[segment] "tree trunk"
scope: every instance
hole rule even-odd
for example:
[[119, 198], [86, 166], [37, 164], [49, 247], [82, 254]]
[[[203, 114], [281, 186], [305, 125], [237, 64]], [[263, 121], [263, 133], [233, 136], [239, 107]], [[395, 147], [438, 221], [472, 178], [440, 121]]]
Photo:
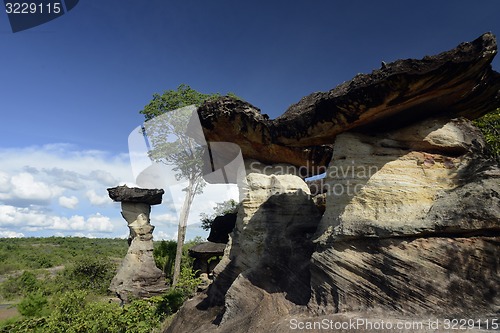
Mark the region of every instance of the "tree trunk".
[[178, 230], [177, 245], [176, 256], [175, 260], [172, 286], [174, 287], [178, 282], [181, 268], [182, 250], [184, 244], [186, 232], [187, 225], [187, 221], [189, 216], [190, 207], [194, 197], [195, 193], [194, 188], [195, 184], [190, 181], [186, 190], [186, 194], [185, 198], [180, 215]]

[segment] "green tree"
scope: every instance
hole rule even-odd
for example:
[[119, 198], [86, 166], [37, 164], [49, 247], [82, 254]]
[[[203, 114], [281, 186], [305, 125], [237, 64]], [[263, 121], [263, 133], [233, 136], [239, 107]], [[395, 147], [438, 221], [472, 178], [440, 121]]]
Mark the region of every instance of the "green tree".
[[499, 108], [475, 120], [474, 123], [482, 132], [485, 138], [485, 140], [492, 155], [498, 160], [500, 160], [500, 108]]
[[229, 213], [235, 213], [238, 207], [238, 203], [235, 200], [231, 199], [220, 203], [216, 203], [216, 205], [213, 209], [213, 214], [209, 215], [205, 213], [201, 213], [200, 216], [202, 224], [201, 226], [204, 230], [209, 231], [215, 218], [219, 216], [222, 216]]
[[204, 185], [202, 164], [203, 147], [197, 145], [193, 138], [187, 135], [187, 125], [192, 114], [192, 109], [178, 109], [193, 105], [198, 106], [206, 100], [219, 96], [218, 94], [204, 94], [196, 91], [187, 85], [183, 84], [175, 90], [169, 90], [161, 94], [154, 94], [151, 102], [140, 112], [145, 116], [146, 121], [144, 129], [148, 136], [151, 145], [150, 156], [153, 160], [172, 166], [177, 180], [187, 180], [187, 186], [182, 190], [186, 193], [179, 217], [177, 247], [172, 285], [177, 285], [181, 268], [182, 249], [185, 239], [188, 218], [191, 205], [196, 195], [201, 193]]

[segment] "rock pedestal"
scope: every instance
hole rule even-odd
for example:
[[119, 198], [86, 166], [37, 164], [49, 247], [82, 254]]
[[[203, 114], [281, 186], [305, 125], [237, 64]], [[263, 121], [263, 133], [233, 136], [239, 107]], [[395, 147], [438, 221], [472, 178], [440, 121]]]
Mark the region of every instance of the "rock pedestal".
[[151, 189], [129, 188], [126, 185], [108, 189], [110, 198], [121, 203], [123, 218], [127, 221], [130, 232], [128, 240], [129, 244], [129, 249], [117, 273], [111, 282], [109, 289], [115, 292], [120, 299], [124, 302], [128, 302], [130, 298], [148, 298], [163, 293], [167, 288], [164, 273], [156, 267], [153, 255], [153, 238], [152, 233], [155, 227], [150, 224], [150, 217], [151, 205], [160, 204], [164, 191], [160, 189]]

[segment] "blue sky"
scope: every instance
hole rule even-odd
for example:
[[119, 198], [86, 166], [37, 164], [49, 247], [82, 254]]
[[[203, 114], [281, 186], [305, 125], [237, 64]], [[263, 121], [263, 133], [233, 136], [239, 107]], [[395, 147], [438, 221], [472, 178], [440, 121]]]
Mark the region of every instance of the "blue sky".
[[[126, 226], [119, 213], [119, 206], [108, 201], [105, 188], [124, 182], [133, 182], [128, 155], [127, 137], [143, 120], [139, 112], [149, 101], [153, 93], [175, 88], [183, 82], [202, 92], [234, 93], [258, 107], [273, 118], [284, 112], [288, 106], [311, 92], [328, 90], [360, 73], [368, 73], [379, 67], [382, 60], [388, 62], [402, 58], [417, 58], [454, 48], [459, 42], [472, 40], [488, 30], [500, 35], [500, 2], [496, 0], [460, 1], [336, 1], [328, 0], [306, 1], [164, 1], [82, 0], [73, 10], [57, 19], [26, 31], [12, 33], [5, 13], [0, 11], [0, 108], [3, 126], [0, 132], [0, 236], [22, 236], [79, 235], [102, 237], [117, 237], [127, 234]], [[152, 218], [159, 238], [175, 237], [176, 227], [166, 206], [153, 209]], [[187, 236], [205, 235], [201, 229], [192, 227]], [[500, 59], [493, 62], [493, 68], [500, 71]], [[197, 204], [198, 211], [211, 203]], [[192, 214], [192, 223], [196, 222], [197, 214]]]

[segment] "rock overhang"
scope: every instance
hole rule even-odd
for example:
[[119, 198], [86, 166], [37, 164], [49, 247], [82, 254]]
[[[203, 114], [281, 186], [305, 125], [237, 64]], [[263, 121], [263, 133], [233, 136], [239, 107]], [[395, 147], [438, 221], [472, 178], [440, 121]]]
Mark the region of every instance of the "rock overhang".
[[388, 130], [403, 127], [426, 118], [439, 116], [451, 118], [462, 117], [474, 119], [500, 106], [500, 74], [491, 69], [491, 63], [497, 52], [496, 37], [491, 33], [486, 33], [473, 41], [460, 44], [454, 49], [420, 59], [405, 59], [386, 64], [369, 74], [361, 74], [329, 91], [312, 93], [293, 105], [282, 115], [272, 120], [259, 109], [249, 103], [228, 97], [223, 97], [205, 102], [197, 111], [207, 141], [233, 142], [240, 145], [244, 159], [255, 159], [267, 164], [286, 163], [301, 167], [306, 166], [309, 172], [306, 176], [314, 175], [331, 161], [332, 145], [338, 134], [352, 130], [364, 132]]

